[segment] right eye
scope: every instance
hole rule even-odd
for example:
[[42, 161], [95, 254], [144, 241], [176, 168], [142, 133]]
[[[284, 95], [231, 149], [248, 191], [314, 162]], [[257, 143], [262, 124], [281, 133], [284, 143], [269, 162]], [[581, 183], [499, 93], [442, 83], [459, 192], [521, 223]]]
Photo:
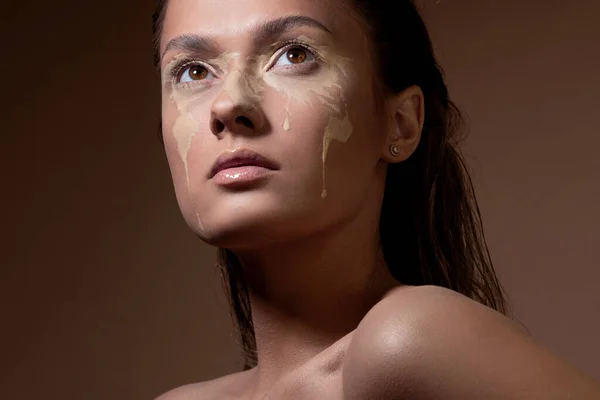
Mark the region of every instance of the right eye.
[[200, 81], [206, 79], [211, 73], [207, 68], [201, 65], [193, 65], [186, 68], [184, 68], [180, 74], [179, 83], [183, 83], [196, 81]]

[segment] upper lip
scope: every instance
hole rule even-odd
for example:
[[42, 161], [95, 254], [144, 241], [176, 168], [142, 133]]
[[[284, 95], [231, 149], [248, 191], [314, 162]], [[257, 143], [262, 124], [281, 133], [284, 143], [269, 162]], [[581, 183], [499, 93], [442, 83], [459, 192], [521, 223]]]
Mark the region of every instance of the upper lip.
[[230, 168], [245, 166], [258, 166], [273, 170], [278, 170], [279, 166], [277, 163], [254, 151], [247, 149], [236, 149], [238, 150], [228, 151], [220, 155], [212, 166], [208, 176], [209, 179], [213, 177], [222, 170]]

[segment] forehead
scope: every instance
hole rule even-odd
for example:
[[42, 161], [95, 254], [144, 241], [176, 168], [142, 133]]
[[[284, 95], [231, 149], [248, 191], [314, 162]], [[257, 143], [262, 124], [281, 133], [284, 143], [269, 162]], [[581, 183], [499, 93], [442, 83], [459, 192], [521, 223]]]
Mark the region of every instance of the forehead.
[[168, 40], [179, 35], [189, 33], [200, 33], [219, 38], [242, 36], [254, 26], [262, 22], [292, 15], [306, 16], [314, 19], [329, 28], [335, 36], [341, 37], [358, 33], [359, 28], [355, 15], [348, 6], [348, 0], [170, 0], [166, 13], [161, 41], [161, 51]]

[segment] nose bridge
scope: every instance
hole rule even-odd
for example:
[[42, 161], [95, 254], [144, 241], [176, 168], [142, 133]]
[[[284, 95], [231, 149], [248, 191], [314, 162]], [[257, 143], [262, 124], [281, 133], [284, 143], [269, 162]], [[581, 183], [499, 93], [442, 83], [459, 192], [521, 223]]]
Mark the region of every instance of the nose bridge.
[[231, 61], [224, 80], [223, 86], [220, 92], [213, 102], [211, 112], [211, 125], [217, 133], [225, 129], [235, 131], [240, 126], [251, 127], [256, 130], [261, 128], [264, 122], [264, 116], [260, 104], [263, 92], [260, 77], [255, 74], [249, 66], [237, 59]]
[[253, 77], [249, 76], [248, 71], [244, 71], [239, 66], [229, 73], [225, 81], [223, 91], [227, 93], [231, 100], [232, 104], [239, 112], [243, 112], [252, 108], [260, 101], [258, 94], [255, 89], [256, 84], [253, 81]]

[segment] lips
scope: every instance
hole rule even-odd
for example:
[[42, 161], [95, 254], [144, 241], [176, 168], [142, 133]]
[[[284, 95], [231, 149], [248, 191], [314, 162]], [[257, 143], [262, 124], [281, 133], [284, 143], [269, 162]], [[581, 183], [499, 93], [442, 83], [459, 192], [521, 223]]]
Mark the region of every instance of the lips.
[[271, 170], [277, 170], [281, 167], [277, 163], [254, 151], [247, 149], [240, 149], [224, 153], [220, 156], [217, 159], [213, 165], [208, 175], [208, 179], [211, 179], [220, 172], [228, 169], [253, 166], [254, 167], [259, 167]]

